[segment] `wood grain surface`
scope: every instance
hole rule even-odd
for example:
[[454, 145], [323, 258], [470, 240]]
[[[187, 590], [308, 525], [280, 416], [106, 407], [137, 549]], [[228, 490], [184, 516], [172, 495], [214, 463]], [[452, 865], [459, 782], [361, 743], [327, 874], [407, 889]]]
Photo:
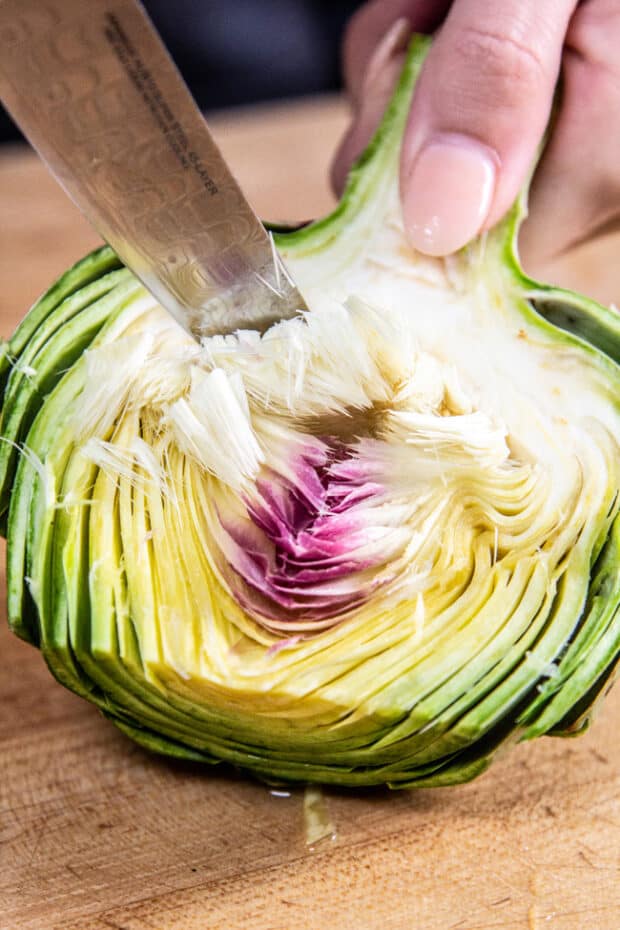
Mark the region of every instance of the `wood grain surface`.
[[[337, 837], [308, 850], [304, 841], [301, 791], [282, 798], [225, 768], [204, 769], [159, 759], [135, 747], [88, 705], [53, 682], [38, 652], [7, 633], [3, 605], [0, 621], [0, 929], [11, 930], [311, 930], [619, 930], [620, 917], [620, 688], [610, 695], [592, 731], [576, 741], [545, 739], [515, 748], [475, 783], [458, 788], [412, 792], [325, 792]], [[271, 219], [303, 219], [325, 212], [331, 201], [325, 178], [329, 156], [347, 117], [340, 101], [325, 100], [238, 113], [214, 120], [216, 136], [258, 211]], [[0, 156], [0, 334], [6, 337], [37, 295], [72, 262], [98, 243], [94, 234], [33, 156], [16, 149]], [[548, 277], [620, 304], [620, 238], [609, 237], [545, 270]]]

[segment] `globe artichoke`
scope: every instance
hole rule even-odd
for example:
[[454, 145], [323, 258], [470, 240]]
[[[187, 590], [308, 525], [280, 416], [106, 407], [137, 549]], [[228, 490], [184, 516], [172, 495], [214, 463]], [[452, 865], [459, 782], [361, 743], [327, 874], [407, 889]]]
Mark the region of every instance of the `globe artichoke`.
[[530, 280], [520, 271], [515, 246], [524, 197], [500, 226], [451, 259], [433, 259], [412, 252], [404, 235], [397, 191], [398, 152], [410, 96], [428, 43], [415, 38], [396, 94], [372, 143], [352, 171], [343, 199], [333, 214], [300, 230], [273, 234], [312, 311], [264, 333], [243, 332], [194, 344], [106, 246], [68, 271], [32, 309], [3, 350], [0, 503], [8, 545], [8, 611], [13, 632], [38, 646], [56, 679], [94, 704], [136, 742], [165, 754], [212, 763], [225, 760], [268, 780], [423, 787], [464, 781], [482, 772], [501, 745], [545, 734], [579, 733], [611, 680], [620, 652], [620, 454], [620, 327], [617, 315], [589, 300]]

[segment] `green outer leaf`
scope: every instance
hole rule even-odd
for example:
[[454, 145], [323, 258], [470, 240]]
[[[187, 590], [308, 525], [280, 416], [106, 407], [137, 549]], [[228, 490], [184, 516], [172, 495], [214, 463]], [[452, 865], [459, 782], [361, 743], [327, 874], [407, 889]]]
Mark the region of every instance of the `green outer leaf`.
[[[7, 573], [9, 626], [19, 636], [34, 643], [38, 643], [38, 634], [31, 596], [23, 581], [30, 574], [26, 556], [26, 538], [33, 530], [29, 507], [37, 476], [30, 460], [15, 449], [21, 444], [41, 460], [58, 429], [59, 420], [69, 407], [72, 395], [61, 401], [57, 414], [50, 416], [47, 400], [41, 398], [56, 398], [54, 388], [58, 385], [61, 398], [71, 388], [74, 363], [99, 332], [136, 294], [141, 285], [124, 269], [113, 291], [101, 289], [105, 296], [93, 301], [80, 301], [78, 294], [68, 300], [79, 310], [68, 314], [62, 302], [52, 313], [60, 314], [63, 322], [58, 326], [48, 326], [48, 315], [40, 317], [39, 328], [49, 334], [35, 358], [38, 369], [36, 379], [22, 378], [16, 387], [8, 414], [3, 407], [0, 482], [4, 499], [9, 506], [7, 536]], [[91, 297], [95, 293], [87, 285], [86, 290]], [[32, 332], [33, 341], [38, 330]]]
[[[118, 293], [115, 289], [124, 281], [134, 281], [126, 268], [105, 275], [89, 283], [68, 297], [43, 316], [19, 355], [14, 355], [12, 339], [9, 344], [11, 355], [15, 360], [5, 386], [0, 429], [5, 440], [0, 446], [0, 520], [5, 520], [19, 452], [19, 447], [39, 408], [42, 400], [55, 386], [64, 371], [70, 368], [88, 346], [115, 307]], [[103, 304], [100, 299], [114, 291], [111, 303]], [[35, 370], [33, 374], [27, 373], [29, 367]]]
[[550, 731], [562, 736], [572, 728], [571, 711], [583, 695], [591, 693], [593, 689], [600, 690], [605, 680], [611, 676], [620, 658], [620, 576], [620, 518], [616, 518], [607, 541], [594, 568], [587, 603], [578, 628], [558, 665], [559, 675], [546, 682], [535, 699], [520, 717], [519, 724], [524, 727], [523, 739], [531, 739]]
[[519, 292], [544, 319], [554, 327], [579, 338], [582, 343], [588, 344], [600, 350], [616, 363], [620, 363], [620, 313], [602, 305], [587, 297], [556, 286], [544, 284], [531, 278], [524, 273], [519, 260], [518, 243], [519, 227], [527, 215], [527, 198], [531, 173], [514, 206], [492, 234], [500, 240], [505, 265], [511, 270]]
[[108, 272], [123, 268], [122, 262], [109, 246], [103, 246], [90, 253], [74, 265], [61, 276], [33, 306], [18, 326], [7, 345], [7, 350], [0, 359], [0, 390], [4, 390], [5, 384], [12, 365], [12, 360], [18, 357], [30, 341], [36, 331], [48, 315], [65, 299]]
[[616, 363], [620, 365], [620, 313], [605, 307], [587, 298], [556, 287], [544, 287], [526, 278], [524, 283], [527, 288], [525, 294], [533, 303], [536, 309], [549, 323], [578, 337], [584, 342], [596, 347]]

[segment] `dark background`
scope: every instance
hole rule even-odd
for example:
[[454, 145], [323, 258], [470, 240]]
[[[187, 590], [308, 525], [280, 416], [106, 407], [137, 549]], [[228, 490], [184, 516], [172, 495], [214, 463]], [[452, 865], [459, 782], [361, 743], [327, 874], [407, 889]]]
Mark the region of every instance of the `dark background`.
[[[334, 91], [340, 88], [340, 45], [346, 22], [361, 2], [354, 0], [142, 0], [201, 108], [211, 110], [276, 99]], [[17, 140], [20, 134], [0, 106], [0, 142]]]

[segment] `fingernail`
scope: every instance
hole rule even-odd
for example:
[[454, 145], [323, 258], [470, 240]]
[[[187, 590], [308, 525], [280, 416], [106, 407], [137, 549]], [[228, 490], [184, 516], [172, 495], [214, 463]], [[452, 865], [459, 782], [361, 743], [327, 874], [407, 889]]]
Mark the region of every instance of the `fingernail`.
[[432, 256], [441, 256], [451, 254], [464, 246], [479, 233], [488, 215], [495, 188], [498, 160], [493, 151], [474, 139], [455, 134], [436, 137], [425, 145], [415, 159], [403, 192], [403, 209], [405, 225], [413, 247], [419, 251]]
[[367, 65], [362, 87], [362, 98], [372, 88], [378, 78], [392, 58], [405, 50], [411, 35], [411, 27], [409, 21], [406, 17], [400, 17], [391, 25], [377, 45]]

